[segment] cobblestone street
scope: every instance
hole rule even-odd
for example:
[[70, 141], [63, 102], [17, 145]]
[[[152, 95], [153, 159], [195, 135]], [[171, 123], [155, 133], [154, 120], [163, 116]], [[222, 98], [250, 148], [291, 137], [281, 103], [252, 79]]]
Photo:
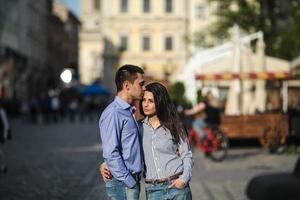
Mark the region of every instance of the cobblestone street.
[[[41, 124], [35, 125], [28, 125], [17, 120], [12, 122], [13, 134], [13, 140], [8, 142], [4, 145], [8, 166], [8, 174], [0, 174], [0, 200], [15, 200], [20, 199], [25, 200], [42, 199], [87, 200], [106, 199], [104, 183], [99, 178], [97, 169], [98, 163], [102, 162], [102, 154], [99, 142], [99, 137], [97, 123], [90, 123], [88, 122], [72, 124], [68, 122], [62, 123], [45, 125]], [[205, 158], [202, 153], [196, 151], [194, 154], [195, 165], [193, 171], [191, 186], [194, 199], [198, 200], [233, 200], [231, 199], [241, 200], [246, 199], [244, 192], [247, 182], [254, 176], [261, 173], [284, 172], [292, 171], [296, 159], [296, 155], [270, 155], [268, 152], [257, 147], [250, 148], [238, 148], [230, 149], [228, 158], [223, 162], [219, 163], [215, 163]], [[146, 199], [142, 188], [142, 199]]]
[[97, 169], [98, 164], [101, 158], [97, 123], [91, 124], [92, 123], [72, 124], [68, 123], [43, 125], [33, 125], [21, 124], [15, 121], [12, 125], [13, 131], [13, 140], [6, 143], [5, 149], [8, 165], [8, 173], [0, 176], [0, 199], [25, 199], [29, 200], [36, 199], [85, 199], [93, 186], [97, 186], [97, 189], [101, 195], [103, 187], [98, 180]]

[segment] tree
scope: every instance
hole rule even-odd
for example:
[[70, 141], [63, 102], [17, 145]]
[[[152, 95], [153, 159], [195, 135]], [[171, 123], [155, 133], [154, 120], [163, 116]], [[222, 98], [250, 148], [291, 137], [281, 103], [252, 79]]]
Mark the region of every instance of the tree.
[[186, 108], [191, 106], [191, 104], [186, 98], [184, 94], [185, 94], [185, 88], [183, 83], [181, 82], [174, 82], [176, 83], [172, 84], [169, 92], [171, 100], [177, 105], [180, 105]]
[[[234, 24], [238, 24], [242, 30], [248, 33], [252, 33], [261, 30], [264, 34], [264, 38], [266, 45], [266, 53], [269, 55], [291, 60], [300, 54], [300, 1], [298, 0], [208, 0], [212, 3], [216, 3], [218, 5], [215, 13], [220, 19], [207, 30], [209, 34], [215, 38], [228, 38], [228, 31]], [[200, 39], [198, 43], [199, 45], [202, 41], [205, 47], [205, 39], [203, 39], [203, 35], [207, 35], [207, 32], [198, 33]], [[207, 46], [212, 44], [206, 44]]]

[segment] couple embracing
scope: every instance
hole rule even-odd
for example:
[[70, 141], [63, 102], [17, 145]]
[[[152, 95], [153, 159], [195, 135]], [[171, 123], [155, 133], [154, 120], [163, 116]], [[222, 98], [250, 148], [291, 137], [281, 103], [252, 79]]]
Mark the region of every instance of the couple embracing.
[[[135, 200], [139, 199], [140, 189], [140, 180], [143, 174], [145, 178], [145, 182], [146, 196], [148, 200], [157, 199], [179, 199], [188, 200], [192, 199], [191, 191], [189, 185], [193, 163], [191, 150], [188, 141], [186, 133], [181, 123], [175, 107], [172, 103], [165, 87], [161, 84], [156, 82], [145, 85], [143, 76], [144, 72], [140, 67], [132, 65], [124, 65], [116, 71], [115, 81], [117, 89], [117, 94], [113, 102], [108, 105], [100, 117], [99, 124], [103, 150], [103, 155], [105, 163], [101, 167], [101, 174], [106, 183], [107, 194], [110, 199], [117, 200], [129, 199]], [[134, 100], [140, 100], [140, 112], [145, 118], [140, 121], [136, 121], [134, 113], [136, 109], [133, 105]]]

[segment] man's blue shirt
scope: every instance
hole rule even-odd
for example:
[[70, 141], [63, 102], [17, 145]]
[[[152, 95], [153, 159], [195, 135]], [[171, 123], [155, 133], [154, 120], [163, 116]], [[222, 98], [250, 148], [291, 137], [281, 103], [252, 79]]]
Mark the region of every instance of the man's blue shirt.
[[121, 97], [116, 96], [113, 102], [109, 104], [102, 114], [99, 121], [100, 134], [102, 142], [103, 152], [103, 157], [114, 177], [119, 180], [124, 182], [131, 189], [136, 183], [135, 179], [133, 178], [132, 174], [140, 173], [142, 170], [142, 159], [140, 137], [139, 128], [137, 123], [134, 117], [134, 107], [130, 106], [127, 102], [120, 98]]

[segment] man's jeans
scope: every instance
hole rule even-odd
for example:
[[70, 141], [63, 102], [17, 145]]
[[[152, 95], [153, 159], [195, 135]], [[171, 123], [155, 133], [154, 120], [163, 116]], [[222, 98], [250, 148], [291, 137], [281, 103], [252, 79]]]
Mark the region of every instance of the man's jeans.
[[109, 199], [114, 200], [137, 200], [139, 199], [140, 189], [140, 182], [138, 179], [136, 186], [133, 188], [128, 188], [123, 182], [118, 180], [114, 178], [111, 179], [111, 180], [106, 183], [106, 188]]
[[182, 189], [178, 189], [174, 187], [169, 188], [171, 187], [168, 186], [172, 183], [170, 182], [172, 181], [158, 184], [146, 184], [145, 188], [146, 190], [146, 192], [147, 200], [192, 200], [192, 196], [191, 191], [189, 186], [186, 186], [186, 187]]

